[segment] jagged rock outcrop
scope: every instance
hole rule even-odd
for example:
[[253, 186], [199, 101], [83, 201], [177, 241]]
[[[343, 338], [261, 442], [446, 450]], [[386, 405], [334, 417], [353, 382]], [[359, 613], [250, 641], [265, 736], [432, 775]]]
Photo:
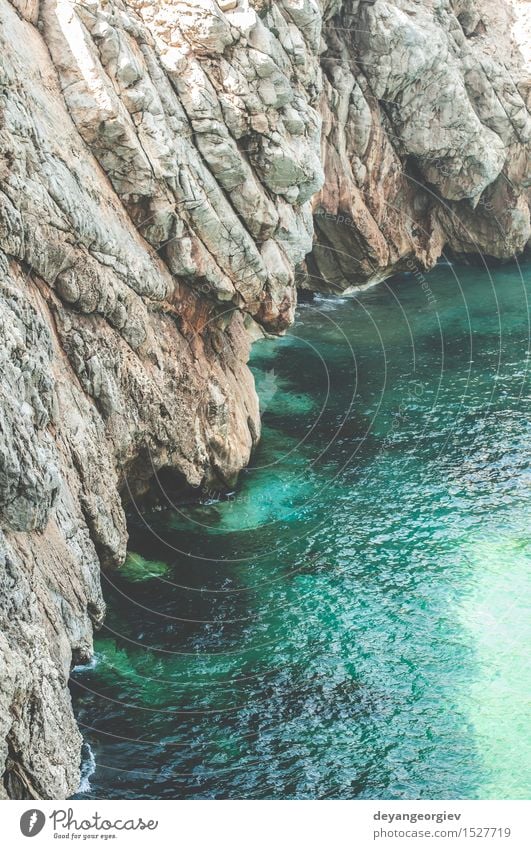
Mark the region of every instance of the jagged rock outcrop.
[[309, 263], [311, 289], [323, 277], [330, 291], [344, 290], [409, 268], [412, 261], [422, 268], [430, 268], [444, 251], [456, 254], [480, 254], [505, 260], [523, 249], [529, 237], [529, 146], [531, 137], [529, 69], [511, 43], [513, 27], [520, 23], [514, 11], [522, 4], [489, 0], [407, 0], [366, 2], [342, 3], [340, 12], [326, 19], [323, 32], [327, 48], [321, 55], [323, 86], [319, 110], [323, 118], [323, 161], [327, 179], [315, 203], [316, 244]]
[[98, 570], [122, 563], [127, 539], [123, 502], [142, 495], [161, 468], [187, 486], [227, 486], [246, 462], [259, 435], [258, 407], [246, 360], [256, 326], [279, 333], [294, 319], [295, 285], [339, 291], [381, 279], [412, 264], [430, 268], [444, 249], [507, 258], [523, 248], [529, 237], [529, 78], [510, 36], [521, 42], [526, 19], [517, 0], [329, 0], [255, 0], [177, 0], [163, 3], [138, 0], [0, 0], [0, 622], [0, 754], [4, 796], [65, 798], [77, 787], [81, 739], [73, 718], [66, 684], [72, 663], [91, 655], [92, 630], [105, 615]]

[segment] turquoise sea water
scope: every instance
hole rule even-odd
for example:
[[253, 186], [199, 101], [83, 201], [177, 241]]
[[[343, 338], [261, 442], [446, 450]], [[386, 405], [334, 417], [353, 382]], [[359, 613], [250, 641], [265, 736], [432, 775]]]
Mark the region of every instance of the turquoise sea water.
[[204, 504], [132, 517], [129, 559], [123, 572], [103, 579], [109, 618], [96, 640], [96, 663], [74, 673], [73, 696], [76, 715], [89, 748], [82, 798], [529, 798], [531, 792], [530, 667], [529, 333], [530, 265], [489, 271], [445, 266], [431, 272], [423, 289], [413, 277], [389, 282], [350, 299], [318, 298], [299, 307], [297, 322], [288, 337], [256, 343], [252, 359], [263, 410], [263, 439], [236, 492]]

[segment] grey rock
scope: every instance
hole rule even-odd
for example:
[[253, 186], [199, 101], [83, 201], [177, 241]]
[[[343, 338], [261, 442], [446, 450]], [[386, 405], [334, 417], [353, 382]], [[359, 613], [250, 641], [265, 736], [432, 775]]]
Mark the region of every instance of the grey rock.
[[172, 4], [137, 0], [0, 0], [0, 673], [0, 756], [4, 778], [0, 795], [16, 798], [66, 798], [77, 790], [81, 743], [66, 686], [71, 667], [92, 653], [92, 634], [105, 617], [99, 569], [119, 569], [128, 546], [124, 504], [144, 495], [162, 468], [190, 487], [231, 486], [261, 433], [258, 404], [247, 362], [250, 344], [263, 331], [281, 333], [293, 320], [297, 283], [316, 289], [342, 291], [388, 276], [413, 261], [428, 269], [445, 250], [506, 258], [523, 249], [529, 238], [529, 77], [517, 45], [524, 48], [530, 20], [520, 0], [254, 0], [181, 0]]

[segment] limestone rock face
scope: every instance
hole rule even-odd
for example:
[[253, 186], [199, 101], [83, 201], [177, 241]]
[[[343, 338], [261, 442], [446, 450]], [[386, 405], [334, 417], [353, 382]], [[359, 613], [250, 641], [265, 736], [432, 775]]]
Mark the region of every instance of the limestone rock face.
[[260, 429], [257, 399], [246, 363], [255, 326], [281, 333], [293, 319], [297, 285], [338, 292], [381, 279], [414, 263], [429, 268], [444, 251], [509, 258], [529, 240], [529, 74], [516, 44], [526, 45], [527, 3], [516, 0], [203, 0], [0, 0], [0, 670], [0, 757], [4, 778], [0, 795], [17, 798], [66, 798], [78, 788], [81, 737], [73, 719], [67, 683], [72, 664], [91, 657], [92, 631], [104, 618], [99, 568], [114, 569], [124, 560], [127, 539], [124, 504], [142, 495], [160, 470], [183, 486], [227, 487], [247, 461]]
[[421, 268], [430, 268], [443, 252], [484, 255], [507, 260], [523, 249], [530, 235], [528, 198], [531, 128], [529, 109], [530, 73], [514, 42], [525, 42], [524, 3], [493, 0], [362, 0], [342, 3], [322, 24], [326, 49], [321, 55], [323, 82], [319, 111], [323, 119], [323, 157], [326, 179], [320, 194], [315, 199], [315, 248], [308, 262], [310, 277], [304, 284], [336, 291], [383, 278], [410, 267], [412, 261]]

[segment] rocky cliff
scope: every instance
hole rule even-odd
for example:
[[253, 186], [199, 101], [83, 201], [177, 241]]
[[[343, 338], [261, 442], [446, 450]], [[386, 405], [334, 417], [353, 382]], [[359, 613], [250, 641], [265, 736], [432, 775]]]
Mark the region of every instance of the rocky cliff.
[[98, 572], [121, 565], [127, 540], [124, 504], [148, 490], [155, 475], [173, 486], [228, 486], [246, 462], [259, 435], [258, 405], [246, 360], [257, 327], [280, 333], [293, 319], [296, 285], [337, 292], [385, 278], [397, 270], [431, 267], [443, 251], [508, 258], [523, 249], [529, 237], [529, 76], [516, 43], [524, 44], [530, 3], [513, 0], [221, 0], [12, 0], [0, 0], [0, 619], [0, 754], [5, 798], [65, 798], [78, 785], [81, 738], [74, 721], [67, 686], [71, 665], [91, 654], [92, 630], [105, 616]]

